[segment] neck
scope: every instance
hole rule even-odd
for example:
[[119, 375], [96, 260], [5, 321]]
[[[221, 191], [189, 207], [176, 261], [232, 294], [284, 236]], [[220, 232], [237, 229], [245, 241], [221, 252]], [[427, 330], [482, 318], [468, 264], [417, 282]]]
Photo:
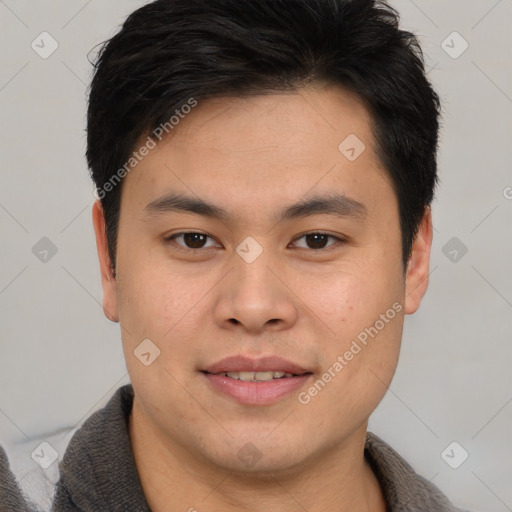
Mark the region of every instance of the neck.
[[300, 467], [277, 472], [272, 471], [237, 473], [221, 468], [168, 438], [145, 418], [135, 398], [129, 421], [129, 432], [137, 470], [147, 502], [153, 512], [166, 512], [172, 510], [182, 510], [190, 512], [201, 512], [209, 510], [260, 512], [270, 510], [274, 512], [288, 512], [292, 510], [314, 512], [333, 510], [341, 512], [385, 512], [386, 508], [379, 483], [364, 456], [366, 423], [341, 446], [328, 449]]

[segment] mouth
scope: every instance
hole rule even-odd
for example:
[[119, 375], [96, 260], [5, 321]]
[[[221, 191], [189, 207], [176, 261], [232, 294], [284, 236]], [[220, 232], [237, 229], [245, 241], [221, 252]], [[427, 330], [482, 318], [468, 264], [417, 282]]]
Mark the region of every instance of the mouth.
[[268, 371], [260, 371], [256, 372], [252, 371], [236, 371], [212, 373], [205, 371], [204, 373], [211, 375], [225, 376], [235, 380], [240, 380], [246, 382], [264, 382], [279, 379], [297, 377], [311, 373], [309, 372], [305, 372], [300, 374], [296, 374], [288, 372], [273, 370]]
[[206, 378], [212, 391], [223, 396], [245, 405], [264, 405], [274, 403], [306, 385], [313, 373], [298, 365], [284, 359], [276, 357], [268, 357], [260, 359], [253, 359], [240, 356], [235, 356], [218, 362], [201, 371]]

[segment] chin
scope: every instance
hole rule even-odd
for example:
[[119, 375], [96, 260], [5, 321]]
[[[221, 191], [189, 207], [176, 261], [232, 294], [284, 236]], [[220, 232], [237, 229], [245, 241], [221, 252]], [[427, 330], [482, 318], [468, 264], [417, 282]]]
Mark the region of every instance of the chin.
[[304, 451], [305, 443], [300, 441], [296, 442], [288, 436], [273, 437], [267, 432], [263, 434], [259, 431], [252, 436], [245, 431], [244, 435], [224, 438], [224, 446], [210, 446], [207, 456], [213, 464], [228, 471], [243, 475], [244, 474], [264, 479], [269, 477], [268, 472], [290, 472], [295, 468], [300, 469], [308, 455]]
[[249, 477], [253, 482], [255, 478], [261, 481], [275, 481], [274, 475], [278, 473], [282, 475], [288, 473], [300, 472], [302, 460], [292, 460], [289, 453], [285, 454], [288, 456], [276, 458], [274, 454], [270, 458], [266, 449], [261, 450], [255, 449], [246, 445], [241, 448], [233, 459], [232, 453], [214, 461], [217, 466], [231, 473], [238, 478]]

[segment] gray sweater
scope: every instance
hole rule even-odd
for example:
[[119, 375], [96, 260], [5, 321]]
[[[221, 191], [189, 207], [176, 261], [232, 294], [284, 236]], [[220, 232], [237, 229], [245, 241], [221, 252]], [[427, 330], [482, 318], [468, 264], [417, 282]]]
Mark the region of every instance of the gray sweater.
[[[150, 512], [143, 492], [134, 462], [128, 431], [128, 420], [133, 401], [133, 389], [131, 385], [125, 385], [117, 390], [105, 407], [91, 415], [72, 438], [60, 466], [60, 477], [54, 497], [52, 512]], [[420, 476], [389, 446], [373, 434], [368, 432], [365, 450], [365, 455], [380, 482], [389, 512], [458, 512], [436, 487]]]

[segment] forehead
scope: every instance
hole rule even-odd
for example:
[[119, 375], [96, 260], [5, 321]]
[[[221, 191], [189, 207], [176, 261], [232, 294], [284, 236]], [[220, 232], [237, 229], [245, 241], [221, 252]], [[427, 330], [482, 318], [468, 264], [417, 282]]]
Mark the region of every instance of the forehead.
[[352, 92], [338, 87], [321, 84], [316, 84], [309, 87], [286, 93], [272, 93], [248, 96], [211, 98], [200, 102], [189, 115], [185, 116], [168, 138], [175, 147], [200, 145], [235, 155], [245, 151], [257, 151], [263, 149], [294, 149], [295, 154], [305, 154], [312, 147], [306, 143], [308, 139], [317, 144], [319, 136], [323, 139], [330, 134], [336, 150], [336, 141], [345, 133], [353, 133], [371, 143], [371, 119], [368, 111], [359, 98]]
[[316, 85], [288, 93], [233, 97], [213, 98], [201, 101], [186, 115], [182, 115], [168, 136], [161, 141], [125, 179], [128, 183], [126, 195], [139, 200], [140, 208], [173, 189], [206, 199], [213, 203], [226, 202], [243, 206], [257, 197], [261, 208], [269, 206], [273, 199], [294, 199], [312, 193], [340, 192], [345, 193], [355, 186], [367, 188], [369, 193], [384, 180], [384, 186], [389, 188], [389, 180], [375, 153], [370, 114], [355, 94], [337, 87]]

